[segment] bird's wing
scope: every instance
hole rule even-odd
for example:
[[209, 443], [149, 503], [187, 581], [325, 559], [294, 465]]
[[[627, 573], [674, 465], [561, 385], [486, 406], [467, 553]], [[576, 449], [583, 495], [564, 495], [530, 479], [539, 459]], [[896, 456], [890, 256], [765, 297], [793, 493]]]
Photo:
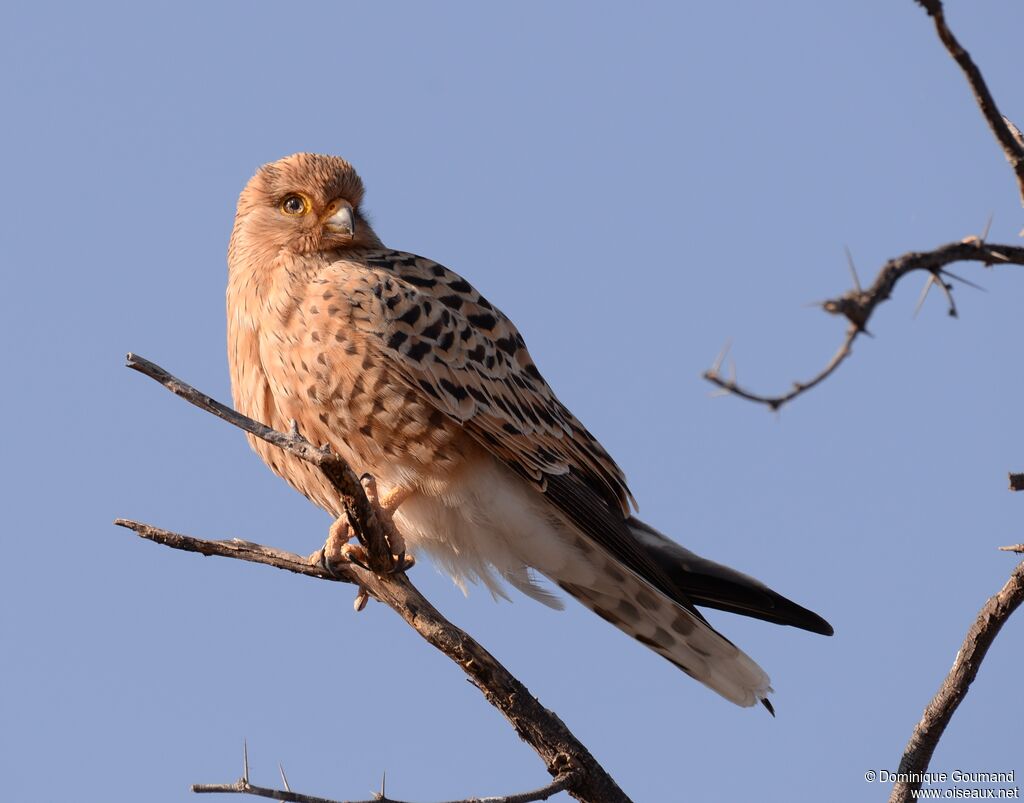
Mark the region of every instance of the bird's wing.
[[386, 250], [369, 253], [364, 262], [381, 274], [374, 290], [384, 308], [379, 336], [403, 379], [438, 409], [457, 422], [488, 451], [542, 491], [547, 499], [582, 531], [643, 578], [663, 588], [672, 587], [664, 571], [630, 532], [626, 519], [632, 499], [621, 470], [594, 437], [558, 399], [535, 365], [521, 336], [511, 321], [477, 292], [465, 279], [434, 261], [408, 253]]

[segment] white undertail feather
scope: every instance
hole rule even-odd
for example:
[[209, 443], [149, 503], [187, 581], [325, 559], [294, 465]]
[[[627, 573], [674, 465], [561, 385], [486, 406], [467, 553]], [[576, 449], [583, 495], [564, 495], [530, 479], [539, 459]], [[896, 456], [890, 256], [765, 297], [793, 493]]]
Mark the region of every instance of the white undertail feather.
[[497, 461], [490, 461], [481, 470], [464, 474], [440, 496], [414, 495], [400, 505], [395, 520], [411, 548], [423, 550], [465, 590], [468, 583], [482, 583], [496, 597], [508, 599], [502, 579], [543, 604], [561, 609], [561, 600], [539, 584], [532, 571], [542, 574], [597, 613], [727, 699], [741, 706], [752, 706], [765, 698], [771, 690], [769, 676], [749, 657], [700, 618], [644, 581], [569, 524], [539, 493]]
[[[751, 706], [766, 698], [772, 690], [769, 677], [750, 657], [718, 633], [700, 617], [681, 606], [626, 570], [612, 568], [618, 575], [614, 578], [605, 575], [589, 588], [561, 580], [557, 582], [590, 609], [670, 661], [689, 675], [738, 705]], [[625, 581], [619, 581], [617, 576], [625, 576]]]

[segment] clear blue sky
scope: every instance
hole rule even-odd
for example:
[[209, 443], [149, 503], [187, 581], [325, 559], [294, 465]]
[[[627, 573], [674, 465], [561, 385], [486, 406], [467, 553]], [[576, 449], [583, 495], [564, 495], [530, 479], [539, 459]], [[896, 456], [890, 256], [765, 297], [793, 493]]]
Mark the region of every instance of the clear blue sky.
[[[457, 670], [381, 605], [354, 616], [351, 589], [152, 546], [110, 525], [120, 515], [207, 537], [242, 537], [307, 553], [322, 544], [329, 519], [269, 473], [236, 432], [120, 366], [124, 351], [138, 351], [223, 400], [229, 397], [224, 340], [225, 251], [238, 192], [258, 165], [300, 149], [343, 154], [362, 172], [376, 229], [389, 245], [429, 255], [467, 276], [518, 323], [551, 384], [624, 466], [645, 518], [694, 550], [747, 571], [831, 619], [833, 640], [713, 612], [710, 618], [772, 674], [778, 717], [733, 707], [575, 604], [556, 614], [524, 598], [497, 605], [479, 588], [466, 600], [425, 561], [413, 580], [555, 709], [636, 801], [881, 801], [889, 789], [862, 780], [867, 769], [895, 769], [904, 743], [983, 601], [1003, 584], [1015, 561], [995, 547], [1020, 540], [1024, 501], [1006, 491], [1005, 472], [1024, 468], [1019, 341], [1024, 279], [1018, 269], [958, 268], [989, 291], [958, 289], [962, 320], [950, 320], [936, 295], [911, 319], [923, 278], [906, 281], [837, 376], [777, 416], [735, 399], [713, 399], [699, 375], [731, 337], [741, 380], [770, 391], [817, 371], [841, 339], [842, 323], [804, 305], [846, 289], [845, 244], [869, 278], [886, 258], [978, 233], [993, 213], [992, 240], [1014, 242], [1023, 220], [1010, 171], [925, 15], [912, 1], [746, 3], [715, 4], [111, 3], [7, 4], [0, 14], [3, 171], [4, 462], [0, 796], [10, 801], [186, 801], [188, 783], [234, 780], [247, 737], [255, 782], [274, 783], [279, 760], [297, 789], [336, 798], [367, 796], [386, 769], [390, 794], [419, 801], [520, 791], [547, 780], [541, 763]], [[1005, 628], [935, 757], [933, 769], [1023, 772], [1020, 682], [1024, 615]], [[982, 67], [1007, 115], [1024, 120], [1019, 0], [949, 1], [949, 20]]]

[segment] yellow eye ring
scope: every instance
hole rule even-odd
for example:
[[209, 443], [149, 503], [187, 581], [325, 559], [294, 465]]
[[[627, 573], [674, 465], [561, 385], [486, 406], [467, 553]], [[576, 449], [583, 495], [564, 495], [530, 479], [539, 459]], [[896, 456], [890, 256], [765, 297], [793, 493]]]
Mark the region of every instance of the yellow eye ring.
[[282, 213], [289, 216], [301, 216], [307, 214], [310, 209], [310, 202], [305, 196], [295, 193], [291, 193], [282, 198], [279, 204], [279, 208]]

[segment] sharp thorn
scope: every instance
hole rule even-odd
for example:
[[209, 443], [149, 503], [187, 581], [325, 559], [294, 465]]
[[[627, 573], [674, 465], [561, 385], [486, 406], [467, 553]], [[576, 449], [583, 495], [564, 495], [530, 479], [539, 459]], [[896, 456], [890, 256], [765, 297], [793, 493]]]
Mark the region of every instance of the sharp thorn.
[[862, 289], [851, 252], [848, 246], [844, 245], [844, 249], [847, 259], [848, 266], [854, 283], [855, 288], [858, 293], [862, 293]]
[[980, 239], [983, 244], [988, 238], [992, 223], [993, 223], [994, 213], [990, 213], [985, 226], [982, 234]]
[[935, 283], [936, 279], [934, 274], [929, 274], [928, 280], [926, 281], [914, 310], [912, 317], [916, 319], [919, 312], [922, 307], [924, 302], [933, 283]]
[[932, 274], [933, 281], [942, 291], [946, 299], [949, 306], [948, 313], [951, 317], [958, 317], [958, 315], [951, 291], [952, 287], [936, 277], [936, 275]]
[[731, 347], [732, 341], [728, 339], [713, 364], [710, 373], [717, 375], [723, 362], [727, 355]]
[[243, 740], [243, 774], [242, 779], [247, 785], [249, 781], [249, 764], [247, 748], [247, 740]]
[[987, 293], [987, 289], [969, 280], [967, 280], [958, 275], [954, 274], [946, 269], [941, 269], [942, 274], [973, 288]]
[[285, 791], [291, 792], [290, 786], [287, 779], [283, 766], [280, 762], [279, 765], [279, 770], [281, 778]]

